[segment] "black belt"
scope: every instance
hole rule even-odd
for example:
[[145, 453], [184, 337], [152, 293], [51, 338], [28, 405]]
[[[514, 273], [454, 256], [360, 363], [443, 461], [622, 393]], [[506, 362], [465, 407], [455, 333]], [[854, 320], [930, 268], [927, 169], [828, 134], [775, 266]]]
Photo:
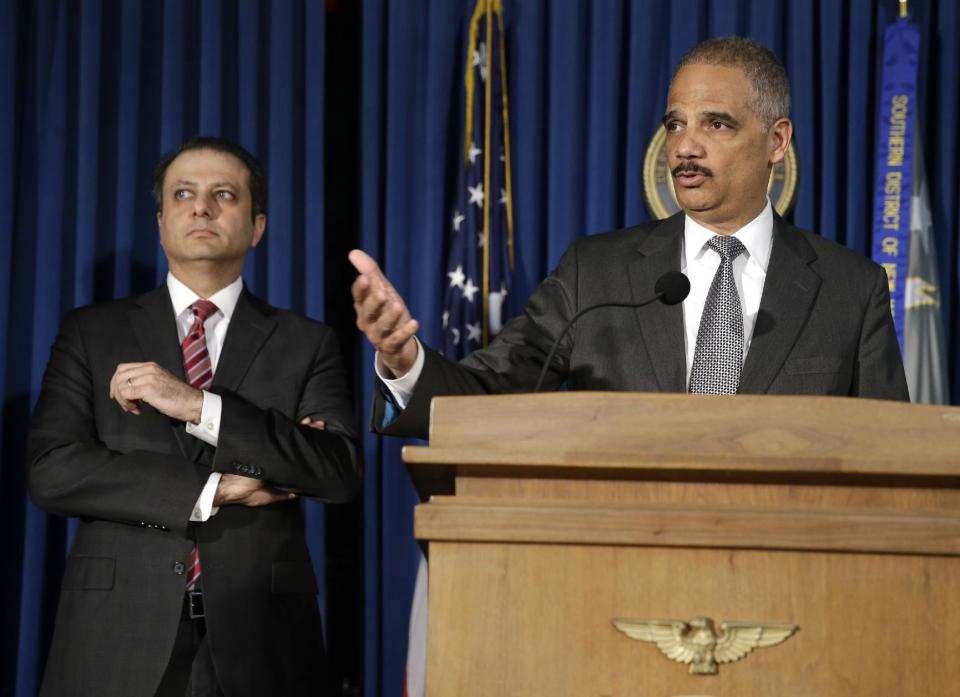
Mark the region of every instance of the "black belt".
[[189, 591], [185, 593], [184, 602], [184, 615], [191, 619], [202, 619], [205, 617], [203, 597], [202, 591]]

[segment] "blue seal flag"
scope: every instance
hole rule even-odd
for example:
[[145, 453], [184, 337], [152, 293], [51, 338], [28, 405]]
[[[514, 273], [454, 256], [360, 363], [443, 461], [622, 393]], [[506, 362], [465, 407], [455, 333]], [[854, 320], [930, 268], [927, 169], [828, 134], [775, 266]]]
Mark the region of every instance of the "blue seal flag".
[[886, 270], [888, 276], [892, 311], [901, 348], [903, 344], [905, 293], [909, 254], [911, 182], [913, 170], [914, 130], [920, 39], [920, 29], [907, 18], [903, 17], [885, 29], [881, 97], [879, 107], [872, 245], [872, 258]]

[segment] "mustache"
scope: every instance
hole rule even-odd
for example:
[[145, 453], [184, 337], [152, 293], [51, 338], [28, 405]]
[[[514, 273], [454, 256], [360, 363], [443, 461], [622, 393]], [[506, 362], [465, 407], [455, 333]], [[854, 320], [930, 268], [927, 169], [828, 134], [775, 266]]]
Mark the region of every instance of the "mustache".
[[708, 168], [700, 165], [694, 162], [683, 162], [671, 170], [671, 174], [675, 177], [682, 173], [686, 174], [701, 173], [707, 176], [713, 176], [712, 171]]

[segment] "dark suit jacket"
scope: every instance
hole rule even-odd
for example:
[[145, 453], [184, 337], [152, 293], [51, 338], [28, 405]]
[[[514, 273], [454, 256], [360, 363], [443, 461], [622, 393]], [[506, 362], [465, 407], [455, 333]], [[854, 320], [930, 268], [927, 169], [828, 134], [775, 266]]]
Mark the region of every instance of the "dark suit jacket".
[[[907, 400], [907, 387], [889, 305], [887, 278], [880, 266], [846, 248], [797, 228], [775, 215], [772, 251], [753, 337], [743, 369], [739, 393], [757, 393], [857, 396]], [[427, 438], [430, 398], [446, 394], [496, 393], [532, 390], [551, 345], [569, 319], [580, 309], [602, 302], [638, 302], [653, 296], [655, 283], [664, 272], [680, 270], [684, 219], [682, 212], [668, 219], [575, 241], [564, 254], [557, 269], [538, 287], [520, 316], [509, 321], [489, 347], [474, 352], [456, 364], [427, 349], [425, 365], [410, 404], [387, 428], [379, 429], [388, 434]], [[571, 390], [686, 391], [686, 363], [682, 307], [655, 303], [639, 309], [603, 308], [582, 316], [563, 340], [544, 381], [548, 390], [566, 382]], [[371, 423], [378, 429], [384, 418], [384, 399], [377, 393]]]
[[[329, 327], [271, 306], [243, 292], [230, 324], [211, 390], [222, 397], [223, 411], [217, 449], [186, 433], [184, 425], [146, 406], [141, 416], [125, 413], [108, 396], [109, 382], [119, 362], [155, 361], [178, 376], [183, 374], [174, 314], [165, 286], [142, 296], [76, 310], [66, 315], [49, 361], [30, 432], [30, 491], [35, 502], [47, 511], [81, 518], [67, 564], [42, 694], [51, 696], [148, 697], [154, 694], [171, 653], [184, 599], [184, 567], [194, 538], [199, 542], [209, 641], [219, 681], [229, 696], [322, 695], [324, 651], [316, 596], [317, 586], [305, 539], [304, 520], [299, 500], [255, 508], [229, 504], [203, 524], [187, 523], [210, 471], [243, 474], [326, 501], [347, 501], [357, 492], [362, 477], [356, 458], [353, 416], [336, 339]], [[326, 420], [325, 432], [296, 424], [305, 415]]]

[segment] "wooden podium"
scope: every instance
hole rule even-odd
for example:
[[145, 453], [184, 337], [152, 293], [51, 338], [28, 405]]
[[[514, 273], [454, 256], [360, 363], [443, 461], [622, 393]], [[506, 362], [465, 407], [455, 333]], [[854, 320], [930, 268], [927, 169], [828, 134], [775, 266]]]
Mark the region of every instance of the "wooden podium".
[[[415, 531], [430, 549], [427, 694], [432, 697], [753, 697], [875, 697], [960, 695], [960, 633], [952, 631], [960, 616], [960, 409], [841, 398], [760, 396], [700, 397], [683, 394], [583, 393], [438, 398], [433, 401], [430, 447], [406, 447], [404, 456], [413, 477], [430, 500], [416, 508]], [[662, 619], [689, 622], [699, 616], [720, 623], [797, 625], [797, 630], [779, 645], [754, 649], [739, 661], [720, 663], [715, 675], [690, 674], [690, 665], [673, 661], [653, 643], [632, 639], [613, 625], [615, 618], [645, 625]], [[676, 634], [711, 650], [710, 635]]]

